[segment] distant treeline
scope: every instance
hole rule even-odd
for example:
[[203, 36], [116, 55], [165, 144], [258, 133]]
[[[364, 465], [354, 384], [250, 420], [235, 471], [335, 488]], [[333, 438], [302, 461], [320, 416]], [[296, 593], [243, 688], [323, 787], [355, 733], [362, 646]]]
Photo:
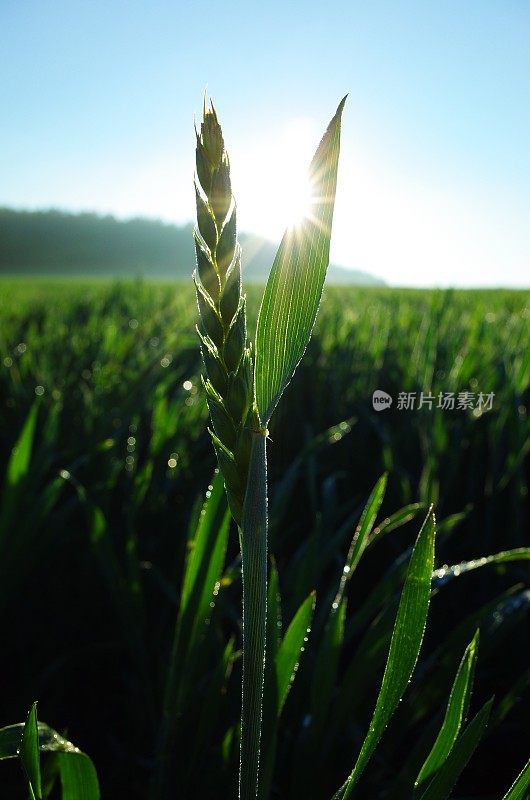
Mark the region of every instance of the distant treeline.
[[[120, 221], [111, 216], [102, 216], [92, 213], [71, 214], [56, 210], [24, 211], [0, 208], [0, 274], [52, 275], [137, 276], [189, 278], [194, 268], [195, 260], [191, 224], [178, 226], [142, 218]], [[253, 235], [241, 234], [240, 238], [243, 249], [243, 267], [249, 280], [266, 280], [278, 245]], [[376, 284], [381, 282], [366, 273], [331, 266], [329, 277], [332, 283]]]

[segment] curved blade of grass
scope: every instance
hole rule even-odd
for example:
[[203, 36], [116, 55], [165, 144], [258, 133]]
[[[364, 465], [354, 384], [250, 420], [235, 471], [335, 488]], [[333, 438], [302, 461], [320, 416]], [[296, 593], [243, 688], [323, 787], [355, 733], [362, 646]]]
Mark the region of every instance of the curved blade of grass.
[[220, 710], [235, 657], [234, 648], [234, 638], [231, 638], [224, 649], [222, 656], [217, 662], [208, 679], [208, 684], [201, 707], [192, 709], [192, 716], [194, 724], [194, 733], [191, 744], [191, 748], [186, 760], [186, 767], [185, 776], [181, 765], [179, 769], [179, 795], [183, 797], [194, 796], [191, 787], [197, 788], [197, 778], [200, 771], [203, 757], [212, 745], [212, 737], [217, 733]]
[[51, 753], [55, 754], [62, 785], [62, 800], [100, 800], [100, 792], [96, 770], [90, 758], [73, 744], [47, 725], [36, 720], [36, 704], [33, 704], [26, 723], [18, 723], [0, 729], [0, 760], [20, 757], [34, 797], [39, 798], [42, 794], [42, 780], [40, 776], [39, 752]]
[[439, 587], [444, 585], [454, 578], [473, 570], [492, 564], [498, 564], [519, 561], [530, 560], [530, 548], [521, 547], [488, 556], [462, 562], [458, 564], [450, 566], [445, 566], [438, 569], [433, 573], [433, 587]]
[[[44, 723], [38, 721], [37, 725], [38, 737], [38, 747], [41, 752], [56, 752], [79, 753], [78, 748]], [[0, 760], [8, 759], [17, 757], [23, 733], [25, 727], [25, 723], [17, 723], [0, 729]]]
[[377, 482], [363, 510], [360, 520], [353, 537], [340, 581], [339, 588], [333, 606], [334, 608], [338, 608], [344, 595], [346, 585], [356, 568], [368, 543], [374, 524], [385, 494], [388, 476], [385, 472]]
[[341, 800], [346, 800], [351, 797], [355, 786], [371, 757], [386, 727], [398, 705], [407, 687], [416, 664], [424, 634], [430, 597], [431, 578], [434, 558], [435, 522], [434, 514], [431, 508], [420, 531], [412, 553], [394, 627], [386, 666], [380, 691], [370, 726], [353, 770], [349, 778]]
[[413, 503], [407, 505], [395, 512], [385, 519], [374, 529], [369, 542], [370, 545], [377, 540], [378, 541], [385, 535], [408, 523], [418, 515], [421, 510], [425, 511], [426, 507], [424, 503]]
[[226, 504], [223, 477], [217, 472], [199, 516], [195, 533], [187, 558], [181, 594], [181, 604], [175, 630], [165, 689], [163, 713], [157, 749], [158, 762], [153, 781], [153, 796], [163, 796], [169, 777], [172, 744], [178, 718], [177, 711], [187, 683], [194, 680], [195, 673], [194, 669], [198, 640], [211, 611], [211, 604], [224, 562], [231, 518]]
[[42, 786], [38, 740], [38, 731], [37, 722], [36, 703], [33, 703], [24, 726], [19, 748], [18, 753], [29, 787], [32, 800], [41, 800], [42, 796]]
[[346, 616], [346, 600], [342, 599], [333, 604], [320, 641], [317, 654], [313, 676], [311, 695], [311, 710], [317, 739], [329, 714], [331, 701], [337, 678], [339, 659], [343, 642], [345, 620]]
[[[294, 680], [307, 637], [309, 633], [315, 606], [315, 592], [311, 593], [301, 605], [291, 622], [281, 643], [277, 639], [279, 628], [277, 622], [279, 615], [278, 605], [277, 574], [274, 567], [269, 587], [269, 598], [267, 612], [267, 645], [266, 652], [267, 660], [264, 697], [262, 750], [264, 755], [260, 784], [260, 798], [268, 798], [273, 774], [276, 752], [278, 722], [291, 686]], [[274, 619], [270, 622], [272, 613]], [[270, 652], [272, 657], [269, 663]]]
[[426, 790], [421, 796], [420, 800], [444, 800], [449, 796], [461, 773], [466, 766], [484, 733], [489, 717], [493, 700], [491, 698], [482, 708], [458, 738], [447, 758], [438, 771]]
[[291, 622], [279, 647], [276, 659], [276, 674], [278, 689], [278, 702], [277, 713], [279, 717], [294, 679], [310, 628], [315, 606], [316, 595], [313, 591], [302, 604]]
[[72, 753], [58, 752], [57, 759], [62, 789], [62, 800], [99, 800], [100, 794], [98, 780], [95, 768], [90, 758], [82, 752]]
[[0, 546], [6, 546], [6, 540], [16, 516], [16, 508], [23, 490], [24, 482], [29, 470], [38, 413], [39, 401], [37, 400], [32, 407], [25, 421], [8, 461], [2, 496], [0, 519]]
[[216, 584], [223, 566], [225, 556], [231, 517], [224, 501], [224, 483], [221, 474], [216, 474], [210, 490], [208, 499], [204, 506], [187, 561], [183, 583], [181, 599], [181, 636], [187, 644], [188, 653], [192, 648], [210, 612], [210, 605]]
[[528, 796], [528, 790], [530, 787], [530, 759], [513, 784], [503, 798], [503, 800], [525, 800]]
[[473, 684], [474, 670], [478, 650], [479, 632], [478, 630], [465, 651], [457, 671], [455, 679], [451, 690], [443, 723], [431, 750], [418, 774], [415, 784], [418, 787], [434, 774], [444, 762], [449, 754], [456, 740], [462, 724], [466, 716]]
[[337, 169], [340, 146], [340, 124], [345, 97], [341, 102], [322, 139], [311, 163], [309, 174], [314, 202], [309, 216], [296, 228], [287, 230], [276, 255], [261, 303], [256, 333], [255, 380], [256, 403], [262, 423], [266, 426], [285, 388], [290, 381], [309, 341], [319, 306], [329, 260], [329, 252], [337, 176]]
[[37, 400], [32, 407], [27, 417], [21, 432], [12, 453], [8, 463], [6, 476], [8, 486], [16, 485], [28, 470], [32, 451], [39, 404]]

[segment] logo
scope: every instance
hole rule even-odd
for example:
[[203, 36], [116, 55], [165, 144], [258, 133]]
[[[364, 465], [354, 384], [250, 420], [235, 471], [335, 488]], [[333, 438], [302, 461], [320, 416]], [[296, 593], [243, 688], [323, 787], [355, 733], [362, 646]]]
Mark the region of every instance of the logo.
[[374, 410], [378, 411], [382, 411], [390, 407], [393, 401], [391, 396], [385, 392], [381, 390], [374, 390], [372, 397], [372, 403]]

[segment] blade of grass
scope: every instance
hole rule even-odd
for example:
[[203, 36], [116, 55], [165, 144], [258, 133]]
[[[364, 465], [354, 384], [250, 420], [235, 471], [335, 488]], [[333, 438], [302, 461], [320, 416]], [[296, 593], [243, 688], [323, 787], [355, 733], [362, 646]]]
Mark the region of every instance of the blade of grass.
[[[315, 605], [315, 595], [313, 591], [301, 605], [291, 622], [282, 641], [278, 646], [273, 666], [274, 672], [272, 678], [274, 685], [269, 691], [267, 681], [264, 696], [264, 761], [260, 789], [260, 797], [265, 798], [269, 797], [276, 753], [278, 723], [291, 686], [294, 680], [311, 626]], [[274, 715], [274, 720], [265, 724], [270, 715]], [[266, 707], [268, 701], [272, 704], [270, 708]], [[267, 653], [269, 650], [269, 640], [267, 640]]]
[[466, 766], [484, 733], [487, 725], [493, 701], [493, 698], [484, 705], [457, 740], [448, 756], [419, 800], [444, 800], [449, 796], [461, 773]]
[[214, 670], [208, 677], [207, 689], [200, 710], [193, 709], [192, 716], [195, 727], [191, 751], [186, 760], [186, 778], [179, 777], [179, 788], [185, 798], [193, 794], [192, 787], [197, 787], [197, 777], [203, 755], [212, 744], [211, 739], [217, 728], [220, 707], [227, 681], [230, 674], [235, 656], [234, 651], [234, 641], [232, 637], [224, 649], [222, 657], [217, 663]]
[[39, 752], [52, 753], [56, 756], [56, 765], [62, 784], [62, 800], [100, 800], [100, 792], [96, 770], [90, 758], [49, 726], [37, 721], [35, 702], [28, 715], [26, 723], [20, 723], [0, 729], [0, 760], [19, 757], [29, 784], [32, 797], [38, 800], [43, 796]]
[[39, 405], [38, 399], [33, 405], [25, 421], [8, 461], [3, 491], [0, 518], [0, 548], [7, 548], [7, 542], [15, 517], [16, 508], [21, 498], [21, 493], [24, 489], [25, 480], [29, 472]]
[[412, 553], [394, 627], [386, 666], [380, 691], [370, 726], [353, 770], [348, 781], [341, 800], [346, 800], [351, 797], [355, 786], [374, 752], [379, 741], [406, 689], [416, 664], [424, 634], [430, 597], [431, 578], [434, 559], [435, 519], [431, 508], [421, 529]]
[[467, 647], [459, 666], [456, 675], [450, 694], [444, 720], [435, 742], [421, 769], [418, 774], [415, 785], [420, 786], [437, 771], [447, 758], [456, 740], [467, 713], [472, 688], [475, 664], [478, 650], [479, 632], [477, 631], [471, 642]]
[[369, 541], [370, 545], [375, 542], [380, 540], [383, 536], [393, 531], [409, 522], [417, 516], [420, 511], [425, 511], [426, 507], [421, 503], [413, 503], [407, 505], [395, 512], [385, 519], [374, 529]]
[[436, 570], [433, 574], [433, 587], [439, 587], [444, 585], [453, 579], [458, 577], [468, 572], [493, 564], [499, 564], [520, 561], [530, 560], [530, 548], [521, 547], [487, 556], [465, 561], [455, 565], [442, 567]]
[[211, 602], [224, 563], [230, 525], [230, 515], [227, 509], [222, 475], [218, 473], [214, 478], [206, 500], [203, 505], [186, 563], [181, 594], [181, 604], [176, 624], [165, 688], [163, 715], [157, 748], [158, 764], [154, 777], [153, 797], [163, 797], [169, 780], [171, 754], [178, 716], [178, 709], [185, 692], [185, 683], [194, 680], [195, 673], [194, 668], [197, 641], [211, 612]]
[[316, 595], [313, 591], [303, 603], [292, 620], [279, 647], [276, 659], [276, 674], [278, 690], [278, 700], [277, 715], [280, 716], [298, 667], [301, 655], [310, 630], [315, 604]]
[[341, 603], [347, 583], [350, 579], [358, 564], [366, 547], [378, 513], [384, 497], [388, 477], [386, 472], [379, 479], [371, 493], [362, 514], [352, 540], [346, 561], [341, 577], [338, 591], [333, 606], [336, 610]]
[[318, 732], [322, 729], [330, 710], [330, 706], [337, 677], [339, 661], [343, 641], [346, 612], [346, 600], [342, 599], [333, 603], [318, 649], [313, 676], [311, 696], [311, 704], [312, 716], [317, 738]]
[[263, 426], [267, 425], [283, 391], [290, 381], [309, 341], [319, 306], [329, 260], [329, 252], [337, 176], [337, 170], [340, 145], [340, 125], [342, 112], [346, 97], [341, 102], [316, 152], [310, 167], [310, 180], [314, 200], [310, 214], [298, 228], [288, 229], [285, 233], [273, 264], [263, 297], [259, 314], [256, 333], [255, 385], [257, 407]]
[[36, 709], [37, 704], [33, 703], [24, 726], [18, 752], [22, 767], [27, 780], [32, 800], [41, 800], [42, 796], [42, 786], [38, 740], [37, 714]]
[[95, 768], [90, 758], [83, 753], [68, 753], [58, 752], [57, 758], [62, 789], [62, 800], [100, 800], [99, 784]]
[[513, 784], [503, 798], [503, 800], [525, 800], [528, 796], [528, 790], [530, 787], [530, 759]]

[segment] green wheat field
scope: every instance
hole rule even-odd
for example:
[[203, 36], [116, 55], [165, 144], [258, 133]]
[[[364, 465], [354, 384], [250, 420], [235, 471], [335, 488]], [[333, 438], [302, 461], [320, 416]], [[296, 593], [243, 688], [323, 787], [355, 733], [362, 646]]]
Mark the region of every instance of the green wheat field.
[[[432, 762], [428, 759], [443, 723], [452, 684], [468, 663], [459, 726], [461, 768], [453, 799], [500, 800], [528, 759], [529, 678], [527, 634], [530, 605], [528, 554], [530, 421], [530, 292], [501, 290], [411, 290], [374, 287], [329, 287], [325, 292], [313, 338], [271, 424], [269, 434], [269, 588], [260, 800], [328, 800], [350, 773], [373, 715], [411, 550], [431, 503], [437, 518], [436, 556], [427, 629], [414, 676], [356, 790], [358, 800], [420, 800]], [[192, 283], [3, 278], [0, 283], [0, 504], [1, 725], [23, 722], [33, 702], [38, 700], [38, 717], [91, 756], [103, 799], [232, 798], [237, 796], [241, 691], [241, 568], [237, 530], [230, 518], [210, 439], [197, 336], [197, 307]], [[16, 759], [0, 763], [0, 796], [24, 800], [28, 795]], [[42, 749], [42, 796], [59, 797], [60, 754]], [[248, 286], [249, 333], [253, 339], [261, 287]], [[352, 566], [351, 545], [360, 528], [367, 545], [361, 561]], [[372, 396], [377, 389], [392, 396], [391, 407], [375, 411]], [[430, 786], [429, 798], [444, 797], [443, 788]], [[454, 408], [439, 407], [448, 395], [455, 397]]]

